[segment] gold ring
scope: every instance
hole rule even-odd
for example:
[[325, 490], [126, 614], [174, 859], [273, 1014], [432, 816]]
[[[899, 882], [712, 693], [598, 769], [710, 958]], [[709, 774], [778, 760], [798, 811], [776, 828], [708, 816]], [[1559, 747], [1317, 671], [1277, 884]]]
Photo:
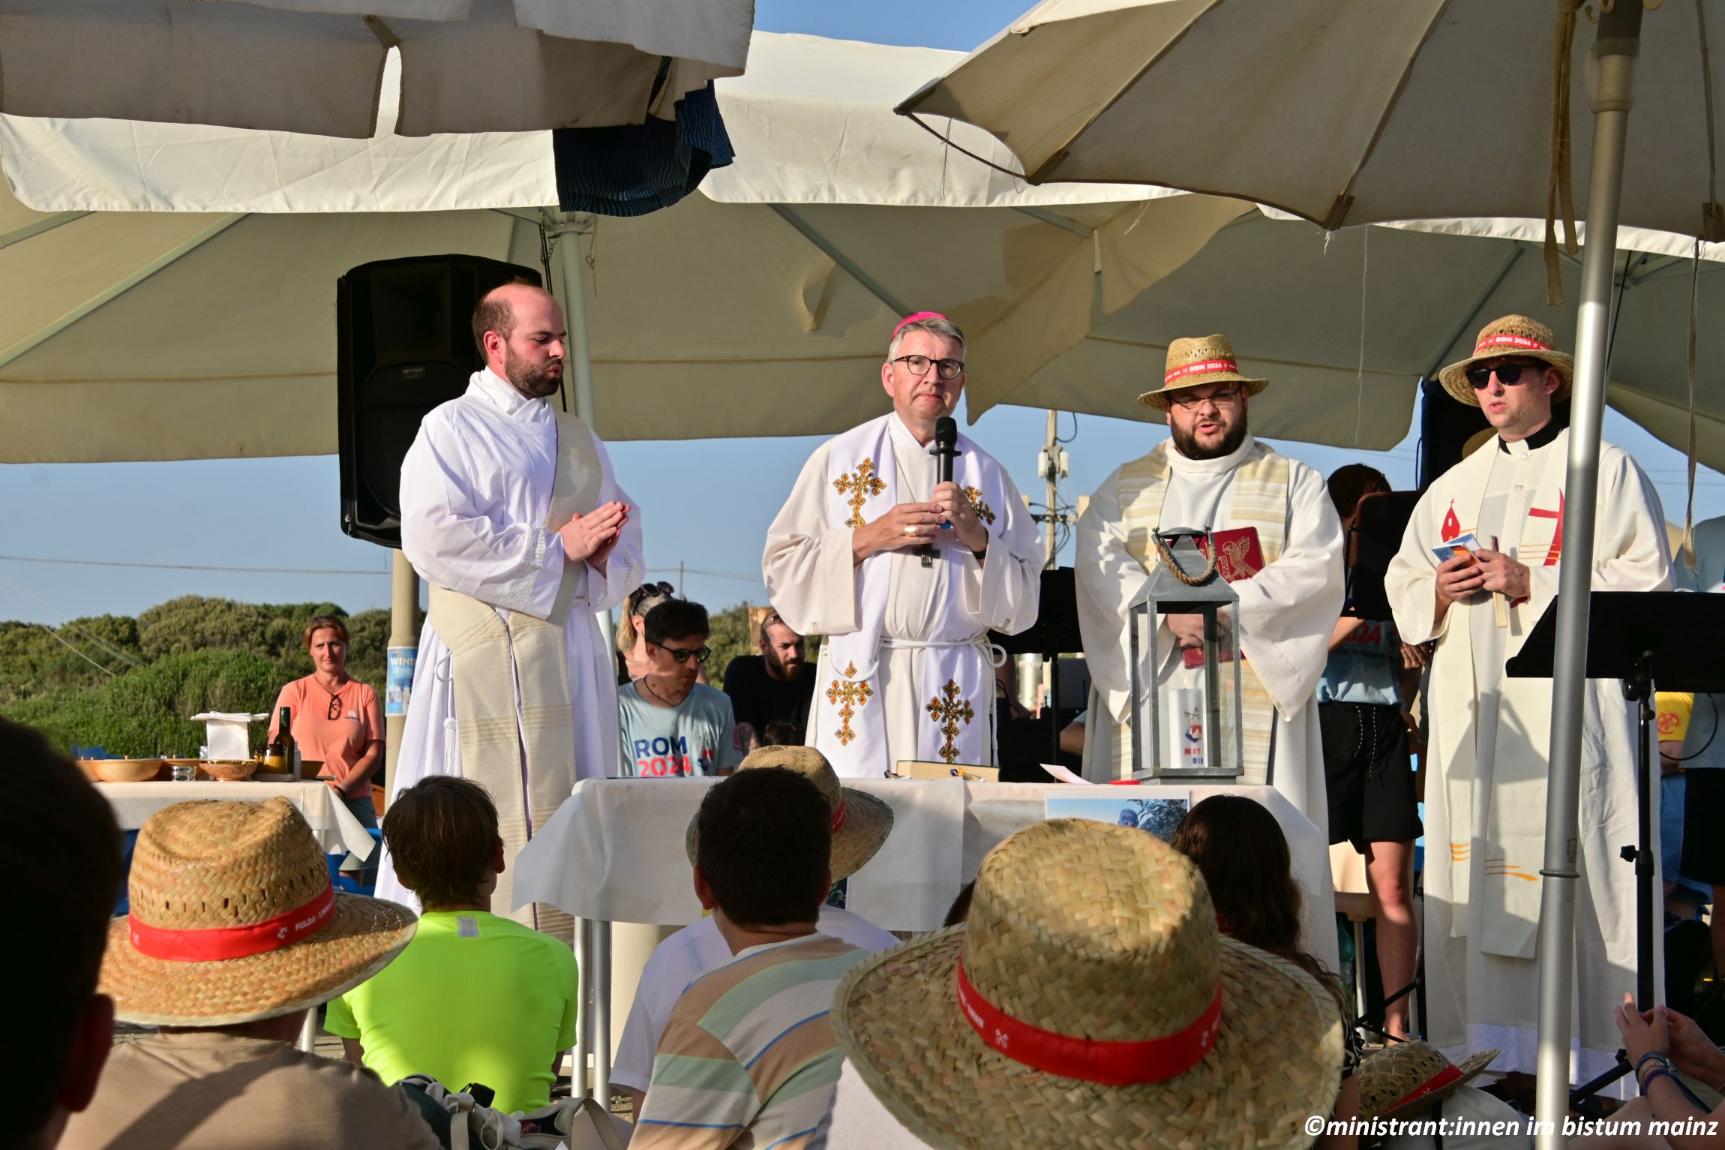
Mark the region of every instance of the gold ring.
[[907, 525], [904, 529], [904, 534], [908, 537], [915, 536], [917, 533], [917, 529], [913, 526]]

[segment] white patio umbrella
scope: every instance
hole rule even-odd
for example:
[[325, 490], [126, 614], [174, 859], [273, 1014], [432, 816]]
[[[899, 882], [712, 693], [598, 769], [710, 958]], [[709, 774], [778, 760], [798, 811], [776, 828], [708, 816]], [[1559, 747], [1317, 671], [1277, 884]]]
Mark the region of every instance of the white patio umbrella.
[[[1725, 0], [1666, 3], [1619, 0], [1586, 10], [1599, 24], [1590, 53], [1572, 45], [1579, 0], [1546, 5], [1478, 0], [1284, 0], [1272, 5], [1214, 0], [1048, 0], [902, 106], [937, 129], [946, 115], [985, 127], [1012, 146], [1032, 178], [1135, 180], [1257, 199], [1330, 226], [1418, 217], [1549, 216], [1562, 209], [1572, 152], [1590, 174], [1576, 201], [1587, 217], [1566, 494], [1571, 554], [1592, 553], [1611, 273], [1619, 222], [1719, 241], [1725, 218], [1718, 191], [1714, 91], [1720, 78], [1707, 33], [1725, 26]], [[1555, 1148], [1566, 1103], [1578, 796], [1590, 565], [1571, 562], [1561, 573], [1540, 939], [1539, 1118], [1547, 1122], [1538, 1144]], [[1576, 107], [1594, 112], [1592, 137], [1569, 144]], [[1630, 135], [1629, 110], [1639, 104], [1645, 127]]]
[[97, 117], [277, 130], [358, 139], [374, 134], [387, 52], [397, 47], [402, 59], [400, 134], [409, 136], [636, 124], [652, 111], [669, 118], [674, 100], [720, 76], [737, 75], [744, 68], [753, 14], [750, 0], [156, 0], [0, 0], [0, 113], [39, 117]]
[[[893, 321], [927, 305], [949, 311], [995, 361], [1044, 359], [1088, 326], [1096, 274], [1126, 297], [1189, 256], [1246, 206], [1237, 201], [1085, 185], [1036, 188], [960, 159], [891, 110], [896, 95], [958, 54], [757, 33], [747, 76], [719, 82], [721, 106], [739, 157], [676, 207], [634, 219], [565, 219], [539, 206], [556, 200], [550, 150], [544, 133], [347, 140], [193, 126], [0, 118], [0, 158], [17, 199], [0, 196], [0, 460], [21, 462], [317, 454], [336, 450], [334, 281], [349, 267], [374, 259], [458, 251], [540, 266], [542, 234], [556, 240], [550, 280], [570, 306], [576, 407], [610, 440], [831, 433], [886, 410], [886, 396], [871, 382]], [[967, 147], [1003, 150], [974, 128], [959, 131]]]
[[[1229, 223], [1191, 259], [1105, 314], [1099, 309], [1081, 340], [1043, 360], [1021, 357], [999, 362], [979, 348], [966, 402], [972, 420], [999, 404], [1048, 407], [1126, 419], [1152, 419], [1130, 384], [1161, 372], [1170, 339], [1212, 330], [1229, 334], [1247, 372], [1275, 384], [1252, 402], [1253, 429], [1275, 438], [1384, 451], [1406, 438], [1419, 379], [1468, 354], [1479, 327], [1500, 314], [1523, 312], [1553, 326], [1564, 346], [1572, 346], [1576, 312], [1546, 303], [1539, 221], [1494, 220], [1350, 227], [1328, 234], [1303, 221], [1247, 212]], [[1625, 285], [1621, 306], [1614, 308], [1610, 405], [1679, 451], [1686, 450], [1689, 428], [1686, 363], [1692, 245], [1682, 236], [1621, 228], [1616, 279]], [[1705, 464], [1725, 470], [1725, 329], [1704, 324], [1698, 332], [1697, 456]], [[1701, 314], [1716, 314], [1725, 301], [1725, 245], [1703, 245], [1699, 290]], [[1579, 281], [1580, 261], [1564, 255], [1561, 269], [1572, 294]]]

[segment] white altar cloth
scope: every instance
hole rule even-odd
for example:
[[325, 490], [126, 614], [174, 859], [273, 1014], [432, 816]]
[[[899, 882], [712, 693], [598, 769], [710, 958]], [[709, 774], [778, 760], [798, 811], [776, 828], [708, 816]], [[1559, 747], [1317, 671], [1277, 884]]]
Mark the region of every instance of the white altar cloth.
[[[1239, 785], [1085, 789], [1069, 784], [984, 783], [955, 780], [852, 779], [845, 782], [887, 802], [894, 809], [894, 829], [878, 855], [848, 880], [847, 908], [888, 930], [923, 932], [938, 927], [954, 895], [976, 874], [985, 853], [1008, 835], [1043, 819], [1046, 795], [1112, 792], [1123, 797], [1173, 797], [1189, 792], [1193, 803], [1215, 792], [1244, 795], [1268, 807], [1288, 838], [1295, 879], [1303, 894], [1302, 936], [1305, 948], [1334, 971], [1338, 965], [1328, 847], [1318, 829], [1272, 787]], [[597, 779], [583, 780], [516, 858], [515, 899], [548, 902], [581, 919], [683, 925], [701, 917], [684, 848], [685, 830], [713, 779]], [[1071, 866], [1106, 865], [1106, 860], [1073, 859]]]

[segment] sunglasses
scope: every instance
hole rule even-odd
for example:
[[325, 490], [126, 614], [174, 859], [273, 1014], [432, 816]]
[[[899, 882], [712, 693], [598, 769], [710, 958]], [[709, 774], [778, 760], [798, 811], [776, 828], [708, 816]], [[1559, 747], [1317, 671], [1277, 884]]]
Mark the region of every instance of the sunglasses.
[[656, 583], [646, 583], [637, 588], [630, 597], [636, 604], [652, 598], [673, 596], [675, 589], [669, 582], [661, 581]]
[[695, 650], [674, 649], [660, 645], [660, 649], [670, 656], [675, 663], [680, 666], [685, 664], [691, 657], [701, 664], [705, 664], [710, 657], [711, 649], [705, 646]]
[[1521, 382], [1524, 371], [1545, 367], [1543, 363], [1523, 362], [1509, 362], [1493, 365], [1480, 365], [1468, 368], [1465, 374], [1470, 385], [1476, 390], [1487, 388], [1494, 373], [1504, 386], [1514, 386]]

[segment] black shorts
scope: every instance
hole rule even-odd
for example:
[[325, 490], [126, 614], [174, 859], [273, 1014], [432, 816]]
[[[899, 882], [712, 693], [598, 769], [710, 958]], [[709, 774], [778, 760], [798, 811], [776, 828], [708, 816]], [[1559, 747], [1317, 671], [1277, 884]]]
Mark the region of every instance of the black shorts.
[[1350, 842], [1363, 855], [1366, 842], [1411, 842], [1424, 832], [1419, 818], [1406, 731], [1396, 706], [1347, 703], [1324, 703], [1317, 707], [1325, 762], [1330, 843]]
[[1681, 872], [1684, 877], [1717, 886], [1725, 886], [1725, 835], [1720, 834], [1721, 816], [1725, 814], [1725, 769], [1705, 768], [1683, 772], [1685, 791]]

